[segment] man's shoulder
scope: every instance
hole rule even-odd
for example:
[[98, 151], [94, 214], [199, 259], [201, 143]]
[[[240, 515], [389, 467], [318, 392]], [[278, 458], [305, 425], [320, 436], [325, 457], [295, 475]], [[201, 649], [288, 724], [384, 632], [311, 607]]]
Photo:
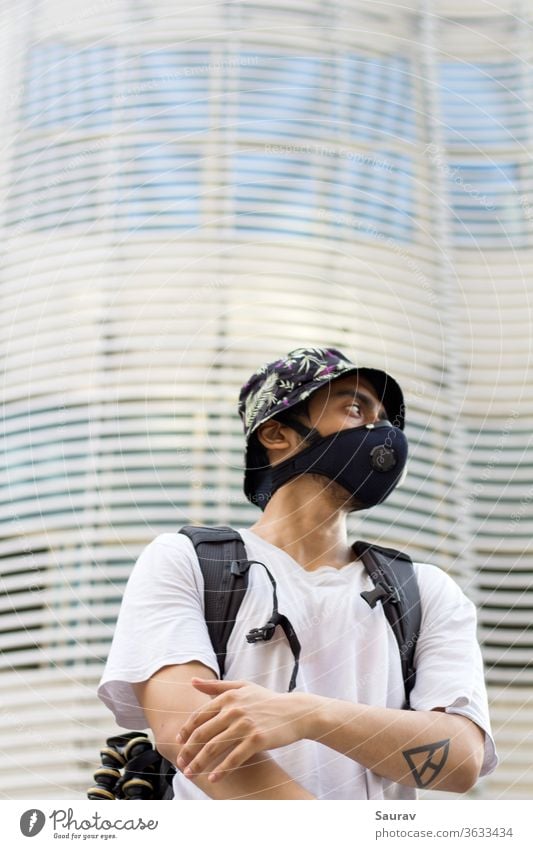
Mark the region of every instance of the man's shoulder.
[[413, 565], [417, 578], [424, 580], [430, 579], [445, 580], [450, 577], [445, 570], [433, 563], [424, 561], [413, 560]]
[[161, 548], [168, 548], [174, 551], [185, 551], [189, 553], [194, 552], [194, 547], [190, 539], [185, 534], [177, 532], [163, 532], [154, 537], [147, 547]]
[[468, 597], [454, 577], [442, 568], [432, 563], [413, 561], [413, 565], [420, 591], [422, 603], [427, 603], [474, 606], [472, 602]]
[[137, 559], [134, 571], [154, 570], [154, 577], [158, 574], [168, 571], [174, 572], [184, 566], [191, 568], [199, 567], [198, 560], [193, 544], [189, 538], [178, 532], [162, 532], [153, 538], [141, 551]]

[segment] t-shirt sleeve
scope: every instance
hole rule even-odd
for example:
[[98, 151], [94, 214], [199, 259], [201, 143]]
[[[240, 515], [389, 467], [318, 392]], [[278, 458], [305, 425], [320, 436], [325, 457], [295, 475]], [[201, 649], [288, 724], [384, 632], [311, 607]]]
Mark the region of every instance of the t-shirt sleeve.
[[476, 608], [453, 579], [442, 570], [434, 565], [416, 563], [415, 568], [420, 589], [422, 613], [421, 628], [415, 651], [416, 681], [410, 697], [411, 707], [416, 710], [429, 710], [443, 706], [447, 713], [456, 713], [466, 716], [475, 722], [485, 733], [485, 754], [480, 776], [489, 775], [499, 763], [491, 729], [482, 657], [476, 631], [477, 621]]
[[162, 666], [198, 661], [210, 668], [219, 676], [219, 668], [204, 618], [203, 579], [193, 545], [184, 534], [160, 534], [142, 551], [135, 564], [125, 589], [106, 665], [96, 694], [113, 713], [119, 727], [140, 730], [149, 726], [131, 685], [148, 679]]

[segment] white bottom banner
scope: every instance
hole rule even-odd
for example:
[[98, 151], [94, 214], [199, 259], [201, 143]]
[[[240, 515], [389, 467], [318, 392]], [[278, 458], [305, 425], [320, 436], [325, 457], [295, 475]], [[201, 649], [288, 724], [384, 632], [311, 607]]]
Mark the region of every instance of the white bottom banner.
[[479, 847], [508, 847], [512, 849], [531, 849], [533, 842], [531, 820], [527, 815], [532, 803], [525, 801], [420, 801], [416, 802], [328, 801], [315, 802], [217, 801], [214, 809], [202, 801], [194, 802], [142, 801], [135, 805], [123, 800], [111, 804], [105, 801], [5, 800], [0, 803], [3, 826], [3, 845], [7, 847], [56, 847], [62, 843], [118, 847], [192, 847], [215, 846], [219, 849], [312, 849], [386, 849], [390, 847], [468, 849]]

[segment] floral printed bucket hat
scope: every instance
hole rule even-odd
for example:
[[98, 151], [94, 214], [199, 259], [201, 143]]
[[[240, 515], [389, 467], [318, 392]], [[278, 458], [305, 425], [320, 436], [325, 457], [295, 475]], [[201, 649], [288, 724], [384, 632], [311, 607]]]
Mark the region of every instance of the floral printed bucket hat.
[[405, 410], [403, 394], [397, 382], [384, 371], [356, 365], [336, 348], [311, 347], [294, 349], [286, 357], [264, 365], [257, 370], [240, 390], [238, 406], [238, 411], [243, 423], [246, 441], [244, 491], [248, 500], [264, 509], [270, 497], [268, 455], [255, 434], [262, 423], [286, 411], [308, 398], [312, 393], [338, 377], [357, 372], [371, 383], [384, 406], [389, 420], [403, 431], [405, 423]]

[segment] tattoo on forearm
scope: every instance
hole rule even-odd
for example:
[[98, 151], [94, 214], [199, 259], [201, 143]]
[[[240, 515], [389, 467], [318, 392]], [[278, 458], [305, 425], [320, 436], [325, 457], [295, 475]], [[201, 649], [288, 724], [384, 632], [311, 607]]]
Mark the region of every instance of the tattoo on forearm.
[[435, 743], [410, 749], [402, 752], [408, 764], [417, 786], [421, 788], [428, 786], [440, 773], [444, 767], [448, 756], [450, 740], [446, 739]]

